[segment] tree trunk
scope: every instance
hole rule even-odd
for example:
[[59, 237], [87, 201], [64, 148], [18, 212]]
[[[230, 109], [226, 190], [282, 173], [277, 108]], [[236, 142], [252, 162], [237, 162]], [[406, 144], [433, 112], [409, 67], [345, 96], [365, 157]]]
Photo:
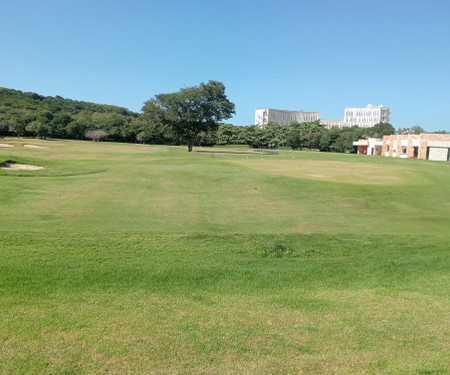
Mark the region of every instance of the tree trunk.
[[188, 144], [188, 152], [192, 152], [193, 146], [192, 144]]

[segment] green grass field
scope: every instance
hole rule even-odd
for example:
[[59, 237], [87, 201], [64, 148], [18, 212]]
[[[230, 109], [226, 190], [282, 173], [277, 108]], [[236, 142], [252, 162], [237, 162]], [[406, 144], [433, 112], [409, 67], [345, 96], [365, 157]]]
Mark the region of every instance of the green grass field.
[[226, 148], [212, 157], [212, 151], [187, 153], [186, 148], [90, 142], [21, 140], [0, 138], [0, 164], [8, 160], [45, 167], [36, 171], [0, 169], [0, 315], [0, 374], [414, 374], [427, 375], [450, 374], [450, 268], [449, 263], [450, 163], [326, 153], [281, 151], [276, 155], [252, 154], [251, 150]]

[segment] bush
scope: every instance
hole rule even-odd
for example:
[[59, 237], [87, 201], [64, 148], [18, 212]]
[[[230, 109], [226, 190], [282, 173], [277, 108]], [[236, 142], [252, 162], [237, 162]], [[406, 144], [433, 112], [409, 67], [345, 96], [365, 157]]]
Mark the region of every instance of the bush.
[[95, 142], [97, 142], [104, 138], [108, 136], [109, 134], [107, 131], [103, 130], [90, 130], [85, 132], [85, 137], [91, 139]]

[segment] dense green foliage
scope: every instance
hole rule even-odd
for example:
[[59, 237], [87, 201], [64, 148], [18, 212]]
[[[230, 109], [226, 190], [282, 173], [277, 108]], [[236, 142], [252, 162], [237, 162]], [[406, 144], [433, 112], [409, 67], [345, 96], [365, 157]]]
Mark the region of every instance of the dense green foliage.
[[274, 122], [270, 122], [262, 129], [256, 125], [247, 127], [239, 127], [228, 124], [224, 124], [219, 127], [217, 134], [214, 135], [209, 143], [221, 145], [236, 144], [240, 144], [247, 145], [254, 148], [273, 148], [286, 147], [296, 150], [305, 148], [308, 149], [317, 149], [322, 151], [343, 152], [356, 152], [352, 142], [361, 138], [374, 137], [382, 137], [383, 135], [394, 134], [395, 130], [391, 124], [378, 124], [371, 128], [352, 127], [348, 127], [341, 129], [335, 128], [327, 129], [322, 126], [317, 121], [301, 123], [295, 122], [288, 125], [280, 125]]
[[399, 134], [419, 134], [427, 132], [420, 126], [415, 125], [417, 126], [407, 127], [401, 127], [397, 129], [396, 133]]
[[85, 131], [101, 129], [109, 133], [109, 140], [134, 142], [142, 126], [138, 118], [138, 114], [132, 112], [124, 108], [108, 105], [103, 105], [66, 99], [59, 96], [53, 97], [39, 95], [35, 93], [25, 93], [15, 90], [0, 88], [0, 134], [14, 133], [19, 136], [35, 135], [41, 138], [50, 137], [54, 138], [85, 139]]
[[[234, 111], [234, 105], [226, 98], [223, 85], [219, 81], [210, 83], [183, 89], [176, 93], [159, 95], [145, 103], [142, 114], [138, 114], [121, 107], [76, 101], [59, 97], [46, 97], [33, 93], [25, 93], [15, 90], [0, 88], [0, 135], [35, 136], [39, 138], [94, 139], [89, 136], [94, 131], [102, 131], [107, 133], [105, 140], [112, 141], [178, 145], [183, 143], [192, 145], [247, 145], [253, 148], [271, 148], [286, 147], [294, 149], [307, 148], [338, 152], [354, 152], [353, 141], [366, 136], [380, 136], [393, 133], [395, 128], [388, 124], [381, 124], [369, 130], [357, 127], [341, 129], [325, 129], [317, 123], [294, 123], [284, 126], [271, 122], [263, 129], [256, 126], [234, 126], [230, 124], [218, 124], [220, 120], [227, 119]], [[171, 104], [172, 111], [168, 111], [166, 107]], [[186, 121], [189, 116], [195, 121]], [[184, 112], [180, 114], [180, 108], [184, 108]], [[176, 104], [185, 103], [184, 107]]]
[[[351, 127], [326, 129], [317, 122], [282, 125], [271, 122], [263, 129], [256, 126], [234, 126], [230, 124], [218, 124], [228, 118], [234, 113], [234, 106], [225, 96], [223, 83], [212, 81], [208, 83], [182, 89], [178, 92], [169, 94], [159, 94], [145, 103], [142, 113], [138, 114], [120, 107], [76, 101], [59, 97], [46, 97], [33, 93], [24, 93], [20, 91], [0, 88], [0, 135], [35, 136], [39, 138], [92, 139], [89, 135], [96, 134], [100, 131], [106, 132], [105, 140], [112, 141], [178, 145], [183, 144], [203, 146], [247, 145], [253, 148], [290, 148], [294, 150], [307, 148], [335, 152], [357, 152], [352, 142], [361, 138], [382, 136], [396, 133], [392, 124], [378, 124], [371, 128]], [[397, 134], [417, 134], [425, 130], [419, 126], [408, 128], [399, 128]]]
[[449, 374], [449, 235], [448, 231], [450, 164], [415, 160], [287, 150], [265, 156], [249, 150], [224, 148], [212, 158], [212, 151], [187, 153], [181, 147], [7, 138], [1, 140], [0, 152], [0, 164], [8, 160], [45, 167], [39, 171], [0, 170], [0, 315], [0, 374], [168, 374], [191, 373], [214, 374]]

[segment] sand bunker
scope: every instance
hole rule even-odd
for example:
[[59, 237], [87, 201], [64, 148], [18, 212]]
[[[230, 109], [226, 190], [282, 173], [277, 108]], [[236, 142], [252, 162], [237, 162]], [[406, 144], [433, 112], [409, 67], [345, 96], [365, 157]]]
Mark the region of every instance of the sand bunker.
[[39, 170], [44, 169], [44, 168], [40, 166], [36, 166], [11, 162], [7, 162], [0, 164], [0, 169], [11, 170]]
[[15, 147], [13, 145], [7, 144], [0, 144], [0, 147], [10, 148], [11, 147]]
[[36, 148], [41, 149], [48, 148], [46, 147], [40, 146], [28, 144], [24, 144], [23, 147], [32, 148]]

